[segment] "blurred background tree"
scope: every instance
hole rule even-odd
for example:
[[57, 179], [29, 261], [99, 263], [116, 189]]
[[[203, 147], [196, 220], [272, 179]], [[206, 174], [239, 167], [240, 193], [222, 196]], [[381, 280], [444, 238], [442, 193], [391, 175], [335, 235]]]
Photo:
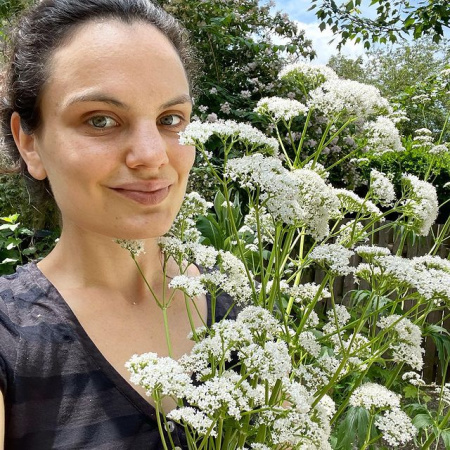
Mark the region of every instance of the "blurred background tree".
[[446, 0], [371, 0], [370, 5], [376, 17], [368, 17], [362, 14], [360, 9], [364, 0], [345, 0], [339, 4], [334, 0], [311, 0], [311, 9], [315, 9], [322, 30], [329, 26], [337, 37], [339, 48], [349, 40], [353, 40], [364, 43], [364, 47], [369, 49], [373, 43], [399, 42], [409, 35], [416, 39], [425, 36], [430, 36], [435, 43], [440, 42], [444, 36], [444, 28], [450, 27], [450, 2]]

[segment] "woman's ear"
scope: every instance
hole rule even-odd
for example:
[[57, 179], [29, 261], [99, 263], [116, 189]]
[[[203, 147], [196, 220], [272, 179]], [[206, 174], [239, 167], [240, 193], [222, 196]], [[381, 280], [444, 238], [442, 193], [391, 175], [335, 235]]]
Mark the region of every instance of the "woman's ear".
[[20, 117], [18, 113], [14, 112], [11, 117], [11, 130], [17, 147], [21, 155], [27, 166], [29, 174], [38, 180], [44, 180], [47, 176], [47, 174], [38, 151], [34, 134], [27, 134], [23, 129]]

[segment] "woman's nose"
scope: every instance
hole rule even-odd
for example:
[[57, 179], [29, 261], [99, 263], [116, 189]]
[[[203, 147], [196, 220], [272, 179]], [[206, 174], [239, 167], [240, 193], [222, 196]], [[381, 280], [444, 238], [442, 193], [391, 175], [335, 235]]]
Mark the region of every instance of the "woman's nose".
[[145, 167], [158, 168], [168, 163], [169, 161], [167, 152], [168, 150], [167, 146], [168, 144], [161, 133], [156, 123], [145, 122], [135, 127], [130, 135], [126, 157], [126, 163], [128, 167], [133, 168]]

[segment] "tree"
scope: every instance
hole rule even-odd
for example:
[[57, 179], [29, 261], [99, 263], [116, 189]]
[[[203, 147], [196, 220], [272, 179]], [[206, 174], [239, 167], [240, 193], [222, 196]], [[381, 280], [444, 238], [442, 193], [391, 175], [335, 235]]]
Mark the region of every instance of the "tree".
[[335, 0], [312, 0], [312, 9], [316, 9], [316, 15], [320, 21], [320, 27], [323, 31], [328, 24], [334, 33], [340, 33], [339, 48], [349, 40], [353, 40], [364, 43], [365, 48], [370, 48], [371, 44], [376, 42], [385, 43], [390, 42], [394, 43], [411, 34], [416, 38], [428, 35], [437, 43], [443, 39], [444, 29], [450, 27], [450, 2], [446, 0], [419, 0], [416, 6], [412, 0], [372, 0], [370, 6], [376, 7], [376, 15], [374, 19], [362, 16], [360, 8], [363, 0], [346, 0], [338, 5]]
[[446, 117], [450, 110], [450, 100], [448, 96], [449, 85], [447, 80], [439, 75], [447, 67], [450, 56], [450, 47], [448, 41], [444, 39], [438, 44], [433, 42], [431, 37], [426, 37], [410, 42], [406, 42], [400, 45], [384, 47], [369, 51], [365, 58], [351, 59], [341, 55], [331, 57], [328, 64], [340, 76], [376, 86], [385, 97], [389, 98], [391, 102], [400, 104], [409, 118], [409, 122], [403, 122], [400, 126], [402, 133], [407, 136], [413, 134], [414, 130], [421, 128], [428, 128], [437, 134], [443, 128]]

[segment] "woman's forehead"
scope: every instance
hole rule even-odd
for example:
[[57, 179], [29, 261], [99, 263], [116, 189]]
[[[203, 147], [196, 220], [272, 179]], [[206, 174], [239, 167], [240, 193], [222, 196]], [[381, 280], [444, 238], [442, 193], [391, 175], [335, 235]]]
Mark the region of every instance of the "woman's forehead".
[[79, 28], [65, 45], [57, 49], [52, 56], [49, 68], [49, 77], [43, 93], [51, 91], [51, 97], [61, 106], [68, 103], [74, 95], [88, 95], [92, 91], [119, 94], [124, 91], [140, 94], [144, 97], [152, 96], [161, 97], [163, 101], [168, 101], [170, 97], [189, 94], [189, 85], [183, 65], [178, 54], [170, 42], [161, 32], [151, 25], [140, 22], [128, 24], [113, 20], [105, 22], [90, 22]]

